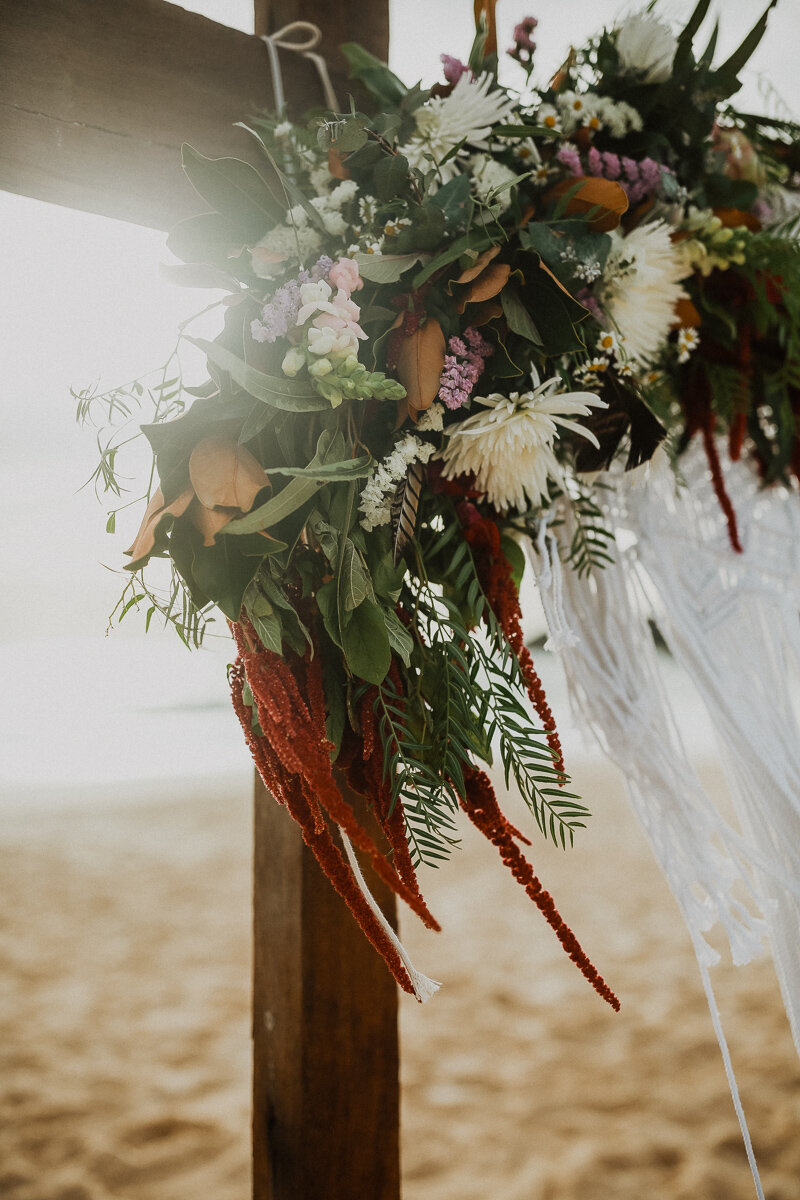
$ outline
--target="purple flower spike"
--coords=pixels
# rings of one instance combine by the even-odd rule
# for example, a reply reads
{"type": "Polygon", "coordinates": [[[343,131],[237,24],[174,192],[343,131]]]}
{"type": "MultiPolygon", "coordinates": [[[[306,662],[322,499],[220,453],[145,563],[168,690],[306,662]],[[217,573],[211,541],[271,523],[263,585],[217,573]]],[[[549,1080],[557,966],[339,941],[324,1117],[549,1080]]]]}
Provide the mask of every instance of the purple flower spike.
{"type": "Polygon", "coordinates": [[[454,410],[463,406],[469,399],[477,382],[485,369],[485,361],[493,352],[493,347],[475,328],[467,328],[464,332],[464,339],[454,336],[449,339],[448,346],[449,353],[445,356],[445,364],[441,376],[438,397],[449,409],[454,410]]]}

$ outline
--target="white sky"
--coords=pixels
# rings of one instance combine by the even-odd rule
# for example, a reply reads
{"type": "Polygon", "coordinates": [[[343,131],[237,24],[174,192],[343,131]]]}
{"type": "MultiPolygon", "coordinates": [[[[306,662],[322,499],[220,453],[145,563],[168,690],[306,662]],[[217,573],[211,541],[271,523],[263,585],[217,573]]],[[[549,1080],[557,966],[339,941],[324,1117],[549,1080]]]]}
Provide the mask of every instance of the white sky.
{"type": "MultiPolygon", "coordinates": [[[[107,385],[135,377],[161,361],[174,340],[175,324],[203,305],[205,297],[161,282],[157,265],[168,258],[161,233],[0,193],[2,291],[0,295],[2,422],[0,437],[0,501],[3,517],[0,539],[0,676],[5,675],[0,727],[22,708],[47,694],[28,682],[25,693],[14,691],[28,653],[38,653],[36,674],[46,671],[47,654],[61,654],[60,695],[101,706],[112,702],[96,685],[108,660],[97,659],[90,671],[85,639],[99,638],[121,585],[101,564],[120,565],[126,540],[104,535],[104,513],[90,490],[77,491],[96,463],[92,438],[75,427],[69,388],[101,380],[107,385]],[[63,657],[68,638],[74,653],[63,657]],[[30,640],[48,639],[49,649],[30,640]]],[[[437,78],[441,51],[465,57],[471,38],[472,0],[393,0],[391,66],[409,83],[437,78]]],[[[563,60],[571,40],[579,41],[630,6],[608,0],[550,0],[539,9],[540,77],[545,78],[563,60]]],[[[800,113],[800,83],[796,65],[800,26],[800,0],[781,0],[753,66],[768,75],[795,113],[800,113]]],[[[720,54],[730,52],[764,6],[744,0],[724,0],[720,54]]],[[[250,0],[208,0],[185,6],[244,29],[252,29],[250,0]]],[[[499,0],[498,21],[504,38],[527,10],[511,0],[499,0]]],[[[148,648],[140,651],[155,668],[163,648],[151,638],[148,648]]],[[[175,664],[173,668],[208,684],[202,669],[188,665],[175,664]]],[[[691,5],[664,1],[662,13],[685,15],[691,5]]],[[[752,71],[744,96],[753,107],[760,102],[752,71]]],[[[135,620],[117,636],[140,638],[141,627],[135,620]]]]}

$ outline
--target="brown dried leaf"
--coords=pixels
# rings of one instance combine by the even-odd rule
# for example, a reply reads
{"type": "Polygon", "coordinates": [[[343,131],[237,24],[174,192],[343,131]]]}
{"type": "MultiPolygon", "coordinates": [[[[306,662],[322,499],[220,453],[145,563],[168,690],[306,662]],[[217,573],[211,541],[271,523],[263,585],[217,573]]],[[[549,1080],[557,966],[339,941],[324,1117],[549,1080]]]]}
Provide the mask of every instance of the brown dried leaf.
{"type": "Polygon", "coordinates": [[[189,487],[167,506],[160,488],[153,495],[143,517],[139,530],[131,547],[123,552],[132,558],[132,564],[147,557],[153,550],[155,543],[155,532],[161,520],[166,516],[179,517],[186,511],[194,496],[193,488],[189,487]]]}
{"type": "Polygon", "coordinates": [[[244,512],[249,512],[259,491],[269,484],[269,479],[261,466],[250,452],[230,437],[207,437],[198,442],[189,458],[189,472],[191,481],[198,499],[206,508],[225,507],[238,509],[244,512]]]}
{"type": "Polygon", "coordinates": [[[331,147],[328,151],[328,169],[330,174],[335,178],[342,180],[346,180],[351,178],[351,173],[343,161],[343,157],[335,148],[331,147]]]}
{"type": "Polygon", "coordinates": [[[418,330],[403,340],[398,356],[397,375],[407,392],[407,402],[410,415],[416,421],[418,413],[430,407],[438,393],[445,357],[445,341],[443,332],[437,320],[430,318],[418,330]]]}
{"type": "Polygon", "coordinates": [[[595,232],[606,232],[618,227],[622,214],[628,209],[628,198],[622,186],[616,181],[592,177],[579,177],[563,180],[548,192],[550,199],[557,199],[579,184],[578,189],[566,204],[566,216],[586,213],[594,209],[598,210],[588,223],[595,232]]]}
{"type": "Polygon", "coordinates": [[[719,218],[724,228],[735,228],[744,225],[750,232],[758,232],[762,227],[761,222],[751,213],[735,208],[715,208],[712,213],[719,218]]]}
{"type": "Polygon", "coordinates": [[[470,282],[475,279],[500,252],[500,246],[498,245],[490,248],[480,254],[472,265],[464,270],[454,283],[459,284],[465,284],[470,282]]]}
{"type": "Polygon", "coordinates": [[[502,315],[503,311],[502,303],[496,299],[490,299],[480,304],[469,313],[469,322],[470,326],[477,328],[502,315]]]}
{"type": "Polygon", "coordinates": [[[207,508],[195,498],[188,511],[188,515],[194,525],[203,535],[203,545],[209,547],[215,544],[215,535],[234,518],[235,514],[232,510],[224,511],[207,508]]]}
{"type": "Polygon", "coordinates": [[[693,302],[687,297],[683,297],[677,301],[674,309],[675,317],[672,328],[689,327],[699,327],[702,322],[701,316],[693,302]]]}
{"type": "Polygon", "coordinates": [[[482,272],[468,287],[462,297],[458,306],[458,312],[463,313],[467,304],[479,303],[497,296],[507,282],[512,269],[509,264],[491,263],[482,272]]]}

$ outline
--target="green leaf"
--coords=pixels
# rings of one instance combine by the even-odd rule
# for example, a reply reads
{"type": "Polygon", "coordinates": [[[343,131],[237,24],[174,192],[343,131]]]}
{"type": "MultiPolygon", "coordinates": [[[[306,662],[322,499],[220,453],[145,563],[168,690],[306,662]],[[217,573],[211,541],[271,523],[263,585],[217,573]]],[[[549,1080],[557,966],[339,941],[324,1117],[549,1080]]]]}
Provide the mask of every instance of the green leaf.
{"type": "Polygon", "coordinates": [[[205,595],[215,602],[231,621],[239,621],[244,594],[259,565],[258,558],[242,555],[234,542],[219,537],[214,546],[204,547],[200,544],[195,545],[192,563],[192,575],[195,582],[205,595]]]}
{"type": "Polygon", "coordinates": [[[219,266],[229,261],[231,248],[240,254],[245,240],[240,229],[217,212],[209,212],[186,218],[178,223],[170,230],[166,242],[167,248],[186,263],[200,263],[213,262],[219,266]]]}
{"type": "Polygon", "coordinates": [[[360,554],[349,537],[345,542],[339,574],[339,589],[340,605],[345,612],[352,612],[369,597],[374,599],[374,592],[369,574],[360,554]]]}
{"type": "Polygon", "coordinates": [[[409,208],[412,226],[404,226],[392,240],[395,249],[401,254],[418,251],[432,251],[438,246],[442,239],[445,229],[445,219],[443,211],[432,203],[428,203],[409,208]]]}
{"type": "Polygon", "coordinates": [[[510,329],[515,333],[529,341],[538,347],[543,347],[542,338],[528,310],[515,290],[506,287],[501,293],[500,297],[504,313],[510,329]]]}
{"type": "MultiPolygon", "coordinates": [[[[254,533],[267,529],[277,524],[298,509],[311,498],[322,484],[314,479],[300,477],[292,479],[280,493],[249,513],[228,523],[220,532],[226,535],[240,535],[254,533]]],[[[330,456],[343,446],[343,438],[324,429],[318,440],[317,449],[309,467],[326,462],[330,456]]]]}
{"type": "Polygon", "coordinates": [[[326,631],[332,642],[339,647],[342,648],[342,636],[339,622],[336,580],[330,580],[318,588],[316,595],[317,606],[322,617],[326,631]]]}
{"type": "Polygon", "coordinates": [[[348,666],[355,676],[376,685],[383,681],[391,664],[391,648],[383,609],[374,600],[366,599],[351,614],[342,631],[342,646],[348,666]]]}
{"type": "Polygon", "coordinates": [[[245,593],[243,604],[263,646],[267,649],[277,654],[282,654],[282,628],[280,618],[276,613],[273,605],[260,588],[258,583],[255,579],[248,587],[245,593]]]}
{"type": "Polygon", "coordinates": [[[410,667],[410,660],[414,645],[413,639],[394,610],[385,608],[383,612],[391,648],[401,659],[406,667],[410,667]]]}
{"type": "MultiPolygon", "coordinates": [[[[324,222],[320,214],[311,204],[305,194],[281,168],[268,145],[264,141],[258,132],[244,122],[239,121],[234,124],[248,133],[256,140],[267,158],[283,189],[287,203],[286,207],[297,205],[303,208],[312,225],[321,233],[328,234],[324,222]]],[[[281,221],[285,220],[287,213],[282,211],[281,221]]]]}
{"type": "Polygon", "coordinates": [[[246,230],[248,238],[259,238],[275,225],[283,222],[285,213],[258,172],[249,164],[237,158],[212,159],[205,157],[185,142],[182,148],[182,160],[184,171],[197,192],[219,213],[237,227],[246,230]]]}
{"type": "Polygon", "coordinates": [[[220,344],[200,338],[187,337],[186,340],[201,349],[214,364],[229,374],[231,379],[257,400],[284,411],[293,412],[315,412],[328,410],[331,406],[324,398],[309,389],[308,384],[288,378],[268,375],[251,366],[220,344]]]}
{"type": "Polygon", "coordinates": [[[494,244],[490,237],[474,232],[470,232],[458,238],[444,251],[438,255],[413,277],[412,284],[414,288],[419,288],[440,269],[454,262],[470,251],[476,256],[494,244]]]}
{"type": "Polygon", "coordinates": [[[269,474],[275,474],[306,478],[329,482],[344,482],[368,477],[371,473],[374,461],[370,455],[364,455],[356,458],[339,462],[313,465],[301,468],[281,466],[263,468],[269,474]]]}
{"type": "Polygon", "coordinates": [[[400,153],[385,156],[382,161],[378,163],[373,172],[373,178],[375,193],[378,199],[385,202],[393,199],[407,192],[409,183],[409,161],[400,153]]]}
{"type": "MultiPolygon", "coordinates": [[[[360,274],[363,279],[380,284],[387,284],[397,282],[405,272],[418,263],[427,260],[427,256],[419,251],[401,255],[395,254],[388,255],[376,254],[355,254],[355,260],[358,265],[360,274]]],[[[391,313],[393,318],[397,313],[391,313]]]]}
{"type": "Polygon", "coordinates": [[[678,36],[678,43],[691,43],[695,35],[699,29],[710,7],[710,0],[699,0],[684,28],[678,36]]]}
{"type": "Polygon", "coordinates": [[[434,194],[430,202],[438,207],[443,211],[447,223],[451,225],[465,221],[472,207],[471,186],[471,180],[468,174],[460,173],[449,181],[434,194]]]}
{"type": "Polygon", "coordinates": [[[394,109],[401,104],[409,90],[403,82],[390,70],[388,66],[357,43],[349,42],[341,45],[339,49],[347,61],[350,71],[350,76],[360,81],[380,104],[382,108],[394,109]]]}
{"type": "Polygon", "coordinates": [[[492,135],[498,137],[508,137],[519,138],[557,135],[557,131],[551,128],[530,124],[503,124],[495,127],[492,132],[492,135]]]}
{"type": "Polygon", "coordinates": [[[735,78],[748,61],[761,41],[766,31],[770,12],[778,0],[770,0],[769,4],[755,25],[737,49],[714,73],[714,78],[723,77],[735,78]]]}

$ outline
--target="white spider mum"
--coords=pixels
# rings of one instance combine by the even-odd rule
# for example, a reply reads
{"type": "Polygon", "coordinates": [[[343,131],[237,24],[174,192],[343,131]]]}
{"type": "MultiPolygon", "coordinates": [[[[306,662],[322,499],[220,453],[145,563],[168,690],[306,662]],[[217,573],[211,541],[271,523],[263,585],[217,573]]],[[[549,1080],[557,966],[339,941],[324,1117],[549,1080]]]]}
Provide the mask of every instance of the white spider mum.
{"type": "Polygon", "coordinates": [[[504,92],[494,87],[494,80],[488,72],[476,79],[465,71],[447,97],[436,97],[415,111],[416,130],[410,142],[400,149],[412,166],[424,170],[430,169],[431,159],[438,165],[441,183],[445,183],[458,174],[460,169],[457,157],[466,158],[469,152],[464,147],[446,163],[440,162],[452,149],[464,140],[471,147],[484,150],[488,148],[487,140],[494,125],[511,119],[515,106],[504,92]]]}
{"type": "Polygon", "coordinates": [[[664,83],[670,78],[673,60],[677,49],[677,39],[668,26],[650,13],[640,12],[626,19],[619,30],[617,41],[617,49],[622,70],[641,72],[644,83],[664,83]]]}
{"type": "Polygon", "coordinates": [[[606,284],[602,304],[612,324],[624,339],[627,358],[640,365],[647,365],[655,358],[668,336],[674,320],[675,305],[685,294],[680,282],[688,272],[670,238],[670,227],[663,221],[637,227],[624,237],[616,230],[611,233],[612,244],[604,273],[606,284]]]}
{"type": "Polygon", "coordinates": [[[477,488],[485,493],[488,501],[503,514],[513,507],[523,511],[548,501],[548,479],[563,481],[563,473],[555,453],[555,444],[561,427],[586,438],[597,447],[597,440],[591,431],[571,418],[589,415],[593,408],[606,408],[606,403],[595,394],[587,392],[558,393],[562,381],[555,376],[541,384],[535,370],[532,374],[534,390],[505,396],[497,393],[472,399],[481,409],[462,421],[447,428],[448,441],[440,456],[444,462],[443,475],[447,479],[463,474],[473,474],[477,488]]]}

